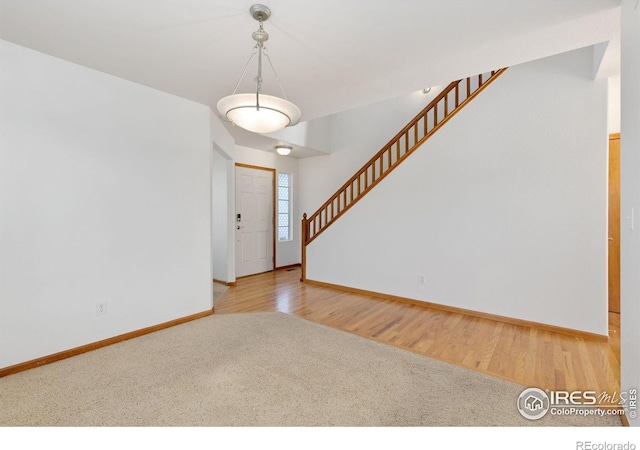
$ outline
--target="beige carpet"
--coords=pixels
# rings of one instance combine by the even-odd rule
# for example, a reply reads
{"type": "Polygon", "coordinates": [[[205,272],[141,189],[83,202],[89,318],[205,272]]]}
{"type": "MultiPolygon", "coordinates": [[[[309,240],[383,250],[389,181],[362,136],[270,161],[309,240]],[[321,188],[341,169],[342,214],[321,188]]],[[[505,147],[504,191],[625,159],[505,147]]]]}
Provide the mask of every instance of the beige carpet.
{"type": "Polygon", "coordinates": [[[281,313],[215,315],[35,369],[0,379],[0,425],[7,426],[469,426],[568,426],[620,426],[618,417],[593,418],[547,416],[536,423],[522,418],[516,410],[516,401],[523,387],[281,313]]]}

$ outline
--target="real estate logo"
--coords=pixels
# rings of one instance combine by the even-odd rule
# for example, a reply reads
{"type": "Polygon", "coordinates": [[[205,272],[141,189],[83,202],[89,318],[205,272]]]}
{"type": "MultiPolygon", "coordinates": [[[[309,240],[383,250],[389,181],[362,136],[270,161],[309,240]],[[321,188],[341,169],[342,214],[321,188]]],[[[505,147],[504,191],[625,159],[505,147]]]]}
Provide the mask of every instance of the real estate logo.
{"type": "Polygon", "coordinates": [[[517,405],[518,410],[522,416],[530,420],[539,420],[548,413],[555,415],[580,415],[584,416],[593,415],[605,416],[610,415],[622,415],[626,413],[628,417],[633,419],[637,417],[638,390],[634,388],[619,393],[597,392],[592,390],[558,391],[543,390],[536,388],[527,388],[518,396],[517,405]]]}
{"type": "Polygon", "coordinates": [[[530,420],[536,420],[545,416],[549,410],[550,402],[548,395],[543,391],[537,388],[527,388],[518,396],[517,406],[518,410],[522,416],[530,420]]]}

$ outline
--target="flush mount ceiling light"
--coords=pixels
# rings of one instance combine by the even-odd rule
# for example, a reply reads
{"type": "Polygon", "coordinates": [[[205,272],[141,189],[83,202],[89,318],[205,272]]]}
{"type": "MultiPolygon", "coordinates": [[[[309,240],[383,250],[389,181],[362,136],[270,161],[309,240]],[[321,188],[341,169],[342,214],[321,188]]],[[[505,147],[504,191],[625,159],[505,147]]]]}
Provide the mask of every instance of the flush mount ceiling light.
{"type": "Polygon", "coordinates": [[[267,133],[279,130],[297,124],[300,118],[301,112],[297,106],[288,101],[271,62],[267,49],[264,44],[270,36],[263,28],[263,22],[269,19],[271,12],[269,8],[263,5],[257,4],[250,7],[250,15],[259,22],[259,29],[251,34],[256,43],[254,49],[234,90],[232,95],[223,98],[218,102],[217,107],[220,114],[237,126],[256,133],[267,133]],[[265,55],[267,59],[284,98],[262,94],[262,59],[265,55]],[[235,94],[253,57],[257,52],[258,58],[258,71],[255,79],[256,87],[255,93],[245,93],[235,94]]]}
{"type": "Polygon", "coordinates": [[[283,145],[279,145],[275,147],[276,151],[279,155],[285,156],[289,155],[292,149],[292,147],[290,146],[283,145]]]}

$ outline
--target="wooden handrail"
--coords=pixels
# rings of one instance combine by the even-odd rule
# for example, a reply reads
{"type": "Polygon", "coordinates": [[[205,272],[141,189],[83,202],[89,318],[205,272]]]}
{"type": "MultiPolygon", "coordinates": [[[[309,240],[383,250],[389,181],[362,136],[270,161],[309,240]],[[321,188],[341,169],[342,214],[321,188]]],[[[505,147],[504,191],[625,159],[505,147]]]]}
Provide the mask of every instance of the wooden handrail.
{"type": "MultiPolygon", "coordinates": [[[[477,75],[452,82],[441,92],[401,130],[386,144],[325,202],[317,211],[307,218],[305,213],[302,222],[302,243],[303,259],[307,259],[305,248],[309,244],[383,179],[463,107],[507,69],[503,68],[499,70],[477,75]],[[429,123],[428,117],[432,111],[433,122],[429,123]],[[452,91],[454,95],[450,98],[452,91]],[[413,141],[410,146],[411,137],[413,141]]],[[[302,278],[306,277],[303,271],[302,278]]]]}

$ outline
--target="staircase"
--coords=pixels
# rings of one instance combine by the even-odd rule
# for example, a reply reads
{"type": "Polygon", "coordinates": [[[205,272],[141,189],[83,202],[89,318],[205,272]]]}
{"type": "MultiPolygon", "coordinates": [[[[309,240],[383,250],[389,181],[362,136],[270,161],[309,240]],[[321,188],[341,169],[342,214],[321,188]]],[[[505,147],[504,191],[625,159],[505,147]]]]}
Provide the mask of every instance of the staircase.
{"type": "Polygon", "coordinates": [[[452,82],[439,94],[413,119],[321,206],[318,210],[308,217],[305,212],[302,221],[302,269],[301,282],[306,279],[306,247],[383,179],[459,111],[507,69],[502,69],[462,79],[452,82]]]}

